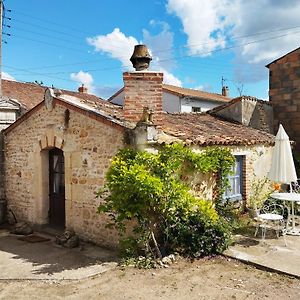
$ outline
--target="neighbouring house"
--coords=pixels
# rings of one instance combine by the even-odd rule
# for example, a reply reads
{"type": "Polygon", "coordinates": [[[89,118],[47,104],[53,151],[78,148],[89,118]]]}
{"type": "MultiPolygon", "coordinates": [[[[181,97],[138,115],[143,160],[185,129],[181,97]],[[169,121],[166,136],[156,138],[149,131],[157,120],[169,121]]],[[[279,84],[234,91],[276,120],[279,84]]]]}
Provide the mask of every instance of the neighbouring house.
{"type": "MultiPolygon", "coordinates": [[[[0,99],[0,130],[4,129],[14,122],[19,117],[42,101],[43,101],[45,91],[47,87],[34,83],[23,83],[15,81],[6,80],[2,80],[2,95],[3,95],[0,99]]],[[[78,92],[63,90],[64,94],[72,95],[84,100],[93,102],[97,102],[100,98],[94,95],[88,94],[88,90],[84,86],[78,87],[78,92]]]]}
{"type": "Polygon", "coordinates": [[[235,98],[230,101],[211,110],[207,113],[221,117],[231,121],[235,121],[246,126],[250,126],[250,127],[268,132],[273,134],[273,109],[271,104],[267,101],[258,99],[254,97],[248,96],[240,96],[242,97],[235,98]]]}
{"type": "MultiPolygon", "coordinates": [[[[61,228],[72,228],[82,239],[91,240],[102,245],[114,247],[118,240],[117,231],[106,227],[108,219],[103,215],[95,214],[100,201],[95,196],[95,192],[103,186],[106,172],[110,165],[111,160],[118,150],[127,146],[151,150],[160,145],[168,143],[181,142],[199,152],[206,146],[229,147],[237,158],[234,173],[230,178],[232,189],[225,195],[230,199],[247,201],[249,195],[251,182],[254,177],[263,178],[269,170],[274,141],[274,135],[232,121],[228,121],[219,116],[206,113],[163,113],[163,73],[146,71],[123,72],[124,90],[124,101],[123,106],[100,100],[96,102],[85,100],[76,95],[53,89],[46,89],[44,96],[44,100],[23,115],[4,131],[5,177],[5,197],[8,206],[15,214],[18,220],[30,222],[31,224],[57,226],[61,228]]],[[[206,175],[199,177],[195,189],[197,195],[210,199],[214,198],[214,189],[216,178],[206,175]]]]}
{"type": "Polygon", "coordinates": [[[273,61],[266,66],[269,70],[269,93],[270,103],[272,104],[274,112],[274,127],[275,133],[278,129],[279,123],[283,124],[284,127],[291,139],[295,141],[295,148],[296,153],[300,154],[300,76],[300,47],[273,61]]]}
{"type": "MultiPolygon", "coordinates": [[[[171,113],[176,112],[204,112],[218,106],[230,101],[228,87],[224,86],[222,89],[222,94],[212,93],[207,92],[199,90],[184,88],[172,85],[164,84],[162,86],[163,111],[171,113]]],[[[123,87],[108,99],[109,102],[120,105],[124,105],[124,87],[123,87]]]]}

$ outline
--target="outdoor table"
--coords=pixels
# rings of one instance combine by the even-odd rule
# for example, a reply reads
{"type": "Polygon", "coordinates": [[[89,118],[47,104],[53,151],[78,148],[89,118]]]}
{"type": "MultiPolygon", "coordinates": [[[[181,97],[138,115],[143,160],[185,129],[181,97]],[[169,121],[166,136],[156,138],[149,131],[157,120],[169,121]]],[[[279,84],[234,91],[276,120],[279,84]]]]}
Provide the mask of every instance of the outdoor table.
{"type": "Polygon", "coordinates": [[[300,230],[295,227],[295,221],[294,206],[294,202],[300,202],[300,194],[298,193],[272,193],[270,196],[271,198],[279,200],[286,202],[290,202],[291,204],[291,212],[292,224],[292,228],[288,228],[288,225],[287,228],[287,232],[285,233],[292,235],[300,235],[300,230]]]}

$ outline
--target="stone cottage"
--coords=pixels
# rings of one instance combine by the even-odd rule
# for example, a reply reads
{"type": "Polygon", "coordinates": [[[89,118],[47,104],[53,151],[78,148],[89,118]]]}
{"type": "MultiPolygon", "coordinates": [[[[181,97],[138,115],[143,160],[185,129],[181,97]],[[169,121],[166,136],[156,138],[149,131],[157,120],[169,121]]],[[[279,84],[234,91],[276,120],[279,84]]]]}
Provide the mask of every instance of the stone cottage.
{"type": "Polygon", "coordinates": [[[294,147],[295,151],[299,156],[300,152],[300,76],[300,47],[273,61],[266,66],[269,70],[269,93],[270,103],[272,104],[274,112],[274,127],[275,133],[278,129],[279,123],[282,123],[290,138],[296,142],[294,147]]]}
{"type": "MultiPolygon", "coordinates": [[[[254,175],[261,178],[266,175],[270,162],[274,139],[273,135],[235,122],[230,122],[219,116],[203,113],[166,113],[162,111],[163,74],[159,72],[141,71],[123,73],[124,87],[124,105],[122,106],[99,100],[95,102],[82,99],[59,90],[46,89],[43,101],[35,106],[4,131],[5,173],[5,195],[9,209],[13,211],[17,219],[40,225],[46,224],[58,228],[72,228],[82,238],[93,241],[99,244],[112,247],[116,245],[118,237],[113,229],[106,228],[107,218],[96,213],[99,202],[94,193],[103,186],[106,172],[110,165],[111,159],[119,149],[128,146],[146,149],[165,143],[182,142],[198,151],[207,146],[225,146],[230,148],[236,157],[235,174],[231,177],[232,189],[226,196],[231,199],[241,199],[245,202],[248,198],[251,181],[254,175]]],[[[212,198],[214,182],[210,177],[203,180],[205,197],[212,198]]]]}

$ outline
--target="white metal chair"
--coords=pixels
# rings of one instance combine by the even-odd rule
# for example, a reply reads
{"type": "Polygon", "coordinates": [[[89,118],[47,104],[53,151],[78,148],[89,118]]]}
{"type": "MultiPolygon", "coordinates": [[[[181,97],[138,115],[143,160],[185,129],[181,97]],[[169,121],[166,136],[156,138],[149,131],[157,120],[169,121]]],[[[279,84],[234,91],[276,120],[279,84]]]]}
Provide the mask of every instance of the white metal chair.
{"type": "Polygon", "coordinates": [[[281,232],[283,236],[285,244],[286,247],[287,245],[286,239],[285,237],[286,233],[286,229],[284,219],[284,209],[281,205],[274,203],[267,205],[262,208],[256,219],[258,223],[254,236],[258,236],[256,235],[261,227],[262,239],[264,242],[265,240],[267,229],[270,229],[275,230],[277,238],[279,238],[279,233],[281,232]]]}
{"type": "MultiPolygon", "coordinates": [[[[300,179],[299,178],[297,182],[292,182],[290,185],[290,192],[293,193],[300,193],[300,186],[298,182],[300,181],[300,179]]],[[[300,223],[300,218],[299,214],[300,210],[300,202],[298,202],[300,201],[296,202],[296,211],[298,211],[298,216],[296,216],[297,222],[299,225],[300,223]]],[[[289,219],[288,217],[287,225],[289,224],[290,220],[290,209],[288,209],[289,219]]]]}

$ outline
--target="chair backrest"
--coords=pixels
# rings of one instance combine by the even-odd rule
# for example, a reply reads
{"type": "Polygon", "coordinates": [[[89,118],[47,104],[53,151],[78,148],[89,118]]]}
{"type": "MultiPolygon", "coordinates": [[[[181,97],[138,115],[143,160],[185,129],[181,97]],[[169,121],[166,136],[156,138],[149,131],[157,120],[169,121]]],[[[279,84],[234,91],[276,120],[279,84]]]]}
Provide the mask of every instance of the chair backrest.
{"type": "Polygon", "coordinates": [[[290,185],[290,192],[295,193],[300,193],[300,184],[299,186],[298,182],[292,182],[290,185]]]}
{"type": "Polygon", "coordinates": [[[284,208],[283,206],[276,203],[272,203],[267,205],[265,205],[260,211],[260,213],[262,213],[275,214],[283,216],[284,214],[284,208]]]}

